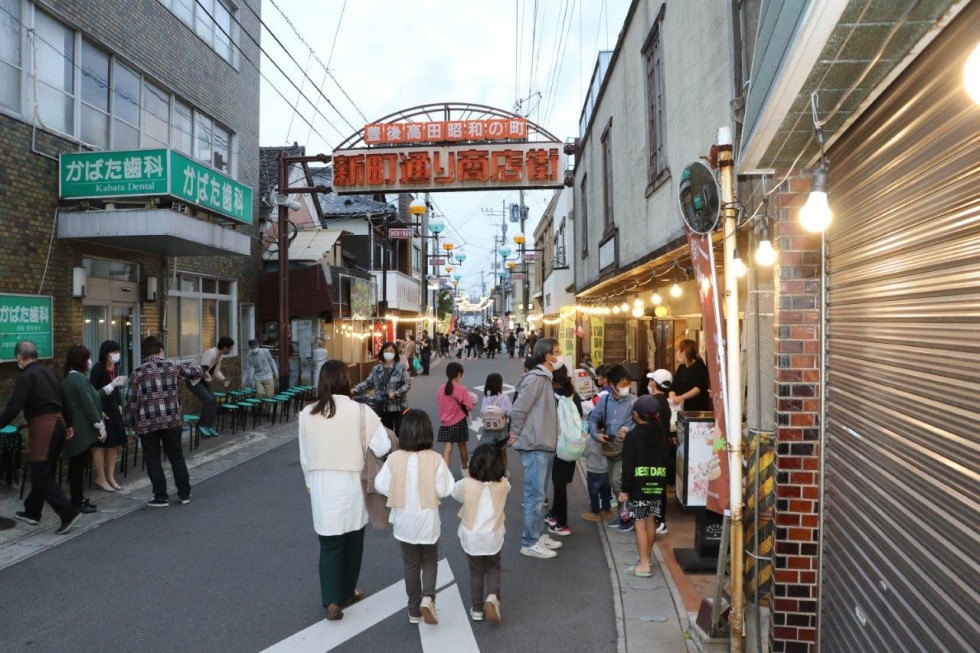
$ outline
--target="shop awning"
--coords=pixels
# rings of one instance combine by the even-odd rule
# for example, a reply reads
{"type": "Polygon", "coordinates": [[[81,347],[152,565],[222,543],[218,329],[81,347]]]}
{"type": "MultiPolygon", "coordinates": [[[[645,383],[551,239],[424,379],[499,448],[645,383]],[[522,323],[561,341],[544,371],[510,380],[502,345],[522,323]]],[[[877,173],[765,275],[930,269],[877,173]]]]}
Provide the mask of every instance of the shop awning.
{"type": "MultiPolygon", "coordinates": [[[[301,230],[297,232],[295,237],[290,245],[288,254],[290,261],[319,261],[329,253],[343,234],[343,230],[323,229],[316,230],[301,230]]],[[[263,257],[267,261],[276,260],[278,256],[277,252],[273,250],[264,252],[263,257]]]]}
{"type": "Polygon", "coordinates": [[[248,256],[251,252],[251,239],[245,233],[168,209],[104,209],[95,211],[72,212],[59,211],[57,235],[61,239],[78,239],[118,248],[164,256],[208,256],[233,254],[248,256]]]}

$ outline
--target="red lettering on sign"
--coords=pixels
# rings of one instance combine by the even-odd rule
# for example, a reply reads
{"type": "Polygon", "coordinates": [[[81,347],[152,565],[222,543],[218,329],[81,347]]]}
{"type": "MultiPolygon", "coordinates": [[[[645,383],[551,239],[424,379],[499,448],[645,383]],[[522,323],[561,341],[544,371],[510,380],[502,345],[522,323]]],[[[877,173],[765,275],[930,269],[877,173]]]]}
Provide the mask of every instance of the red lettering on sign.
{"type": "Polygon", "coordinates": [[[497,152],[493,152],[491,158],[491,166],[490,177],[491,181],[519,182],[523,176],[523,153],[519,150],[502,150],[497,152]]]}
{"type": "Polygon", "coordinates": [[[433,167],[434,175],[433,182],[443,184],[455,182],[455,176],[456,160],[455,153],[451,152],[447,155],[448,160],[444,166],[442,165],[440,152],[437,151],[433,153],[434,162],[433,167]]]}
{"type": "Polygon", "coordinates": [[[546,149],[542,148],[528,149],[527,156],[527,177],[529,181],[552,181],[558,179],[559,154],[557,148],[546,149]]]}
{"type": "Polygon", "coordinates": [[[458,177],[459,181],[478,181],[485,182],[489,180],[490,176],[490,170],[489,153],[484,150],[471,149],[461,151],[457,153],[458,170],[458,177]]]}

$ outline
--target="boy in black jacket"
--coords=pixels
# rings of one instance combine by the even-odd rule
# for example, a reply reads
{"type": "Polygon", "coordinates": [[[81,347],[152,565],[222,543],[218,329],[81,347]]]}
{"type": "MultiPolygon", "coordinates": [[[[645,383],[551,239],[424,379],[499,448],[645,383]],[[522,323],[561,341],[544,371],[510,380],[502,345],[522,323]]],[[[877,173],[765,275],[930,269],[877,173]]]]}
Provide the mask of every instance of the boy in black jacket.
{"type": "Polygon", "coordinates": [[[633,405],[633,417],[636,427],[626,435],[622,453],[622,488],[617,500],[626,504],[634,519],[636,541],[640,562],[625,569],[628,575],[647,578],[652,576],[651,562],[653,546],[656,534],[655,518],[662,518],[666,500],[667,467],[669,460],[669,446],[658,415],[661,411],[660,403],[652,395],[643,395],[633,405]]]}

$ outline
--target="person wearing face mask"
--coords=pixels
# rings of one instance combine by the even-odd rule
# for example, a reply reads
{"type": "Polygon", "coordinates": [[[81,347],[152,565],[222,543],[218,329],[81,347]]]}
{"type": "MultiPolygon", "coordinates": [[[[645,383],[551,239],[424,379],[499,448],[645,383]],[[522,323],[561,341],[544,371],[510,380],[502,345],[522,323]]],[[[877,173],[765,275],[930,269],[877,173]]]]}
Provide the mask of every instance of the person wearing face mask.
{"type": "Polygon", "coordinates": [[[259,399],[270,398],[275,394],[275,379],[279,377],[278,367],[274,358],[269,350],[260,347],[258,339],[250,339],[248,343],[248,350],[243,357],[242,368],[242,387],[253,387],[253,382],[256,392],[255,397],[259,399]]]}
{"type": "Polygon", "coordinates": [[[64,408],[68,423],[75,435],[65,443],[63,454],[68,460],[68,471],[70,498],[72,505],[82,513],[96,513],[96,506],[84,497],[84,474],[92,458],[91,447],[98,442],[104,442],[107,438],[107,433],[98,392],[92,386],[88,379],[88,374],[92,366],[91,353],[84,345],[75,345],[69,348],[66,358],[66,374],[63,384],[64,408]]]}
{"type": "Polygon", "coordinates": [[[524,514],[520,553],[528,557],[543,559],[555,558],[562,544],[550,538],[544,531],[545,496],[550,480],[557,443],[559,429],[557,407],[553,387],[553,370],[564,365],[560,360],[561,351],[557,339],[545,338],[536,343],[533,353],[536,366],[524,375],[518,385],[516,399],[512,409],[509,442],[521,456],[523,475],[524,514]]]}
{"type": "Polygon", "coordinates": [[[374,389],[378,411],[385,426],[398,433],[403,412],[408,408],[407,395],[411,387],[411,378],[407,368],[401,361],[394,342],[385,342],[379,354],[379,362],[372,369],[368,377],[352,389],[353,395],[361,394],[370,389],[374,389]]]}
{"type": "MultiPolygon", "coordinates": [[[[658,419],[668,445],[667,472],[667,485],[673,485],[676,469],[676,459],[677,445],[672,432],[676,430],[676,410],[671,406],[666,393],[670,391],[672,387],[673,376],[668,370],[658,369],[646,375],[649,380],[648,389],[651,396],[657,401],[659,406],[658,419]]],[[[664,500],[661,516],[658,520],[656,535],[664,535],[668,534],[666,519],[668,502],[664,500]]]]}
{"type": "Polygon", "coordinates": [[[72,435],[63,418],[62,383],[50,369],[38,362],[37,346],[31,341],[20,341],[14,348],[16,364],[21,371],[15,384],[14,391],[0,417],[0,428],[8,425],[22,411],[28,426],[29,448],[29,467],[31,475],[31,490],[24,502],[24,510],[14,513],[17,519],[31,525],[39,524],[44,503],[48,503],[60,518],[61,524],[55,534],[65,534],[73,527],[81,513],[73,507],[52,474],[54,464],[60,455],[66,439],[72,435]]]}
{"type": "Polygon", "coordinates": [[[89,374],[89,381],[99,396],[107,436],[104,441],[95,443],[92,448],[93,469],[96,477],[95,484],[104,491],[111,492],[121,489],[114,477],[118,448],[124,444],[125,434],[122,418],[122,404],[121,389],[126,383],[127,377],[120,374],[121,351],[119,343],[108,339],[101,345],[98,359],[93,366],[89,374]]]}
{"type": "MultiPolygon", "coordinates": [[[[589,432],[592,438],[602,446],[602,453],[606,457],[609,477],[613,496],[617,498],[621,490],[622,453],[623,441],[626,435],[634,426],[632,415],[632,406],[636,398],[630,391],[631,378],[627,369],[622,364],[610,366],[606,375],[607,382],[613,390],[599,400],[594,410],[590,412],[587,420],[589,432]]],[[[611,528],[617,528],[624,533],[632,530],[633,523],[627,512],[622,511],[606,524],[611,528]]]]}

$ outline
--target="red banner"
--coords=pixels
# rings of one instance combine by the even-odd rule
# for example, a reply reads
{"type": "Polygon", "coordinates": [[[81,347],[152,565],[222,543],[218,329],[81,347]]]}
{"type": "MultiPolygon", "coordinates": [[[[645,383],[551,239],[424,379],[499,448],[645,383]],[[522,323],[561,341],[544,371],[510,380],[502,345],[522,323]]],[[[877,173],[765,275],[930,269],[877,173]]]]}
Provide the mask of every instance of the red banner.
{"type": "Polygon", "coordinates": [[[711,461],[708,473],[709,481],[706,508],[721,515],[729,508],[729,477],[726,429],[727,385],[727,370],[722,315],[719,304],[717,280],[714,255],[710,234],[697,234],[686,228],[693,269],[698,287],[705,337],[706,363],[708,367],[716,429],[711,461]]]}

